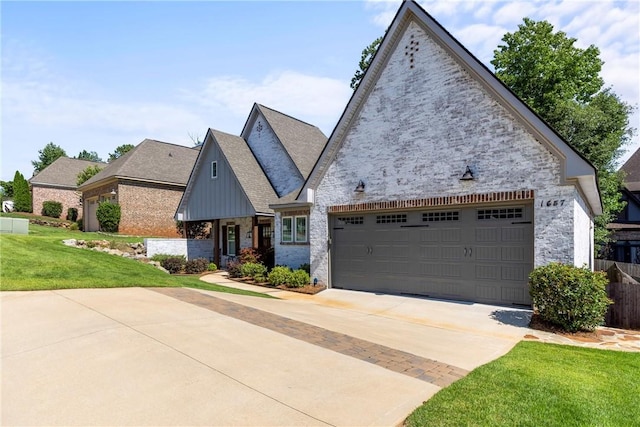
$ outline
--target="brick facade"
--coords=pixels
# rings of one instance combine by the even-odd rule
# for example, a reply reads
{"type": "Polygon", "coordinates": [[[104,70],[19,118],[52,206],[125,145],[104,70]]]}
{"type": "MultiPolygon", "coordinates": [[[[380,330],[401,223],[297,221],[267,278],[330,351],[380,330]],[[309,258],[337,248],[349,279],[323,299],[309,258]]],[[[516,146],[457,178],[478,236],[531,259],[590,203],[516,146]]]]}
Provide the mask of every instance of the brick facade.
{"type": "Polygon", "coordinates": [[[572,237],[577,233],[590,235],[592,222],[580,194],[573,185],[562,182],[562,163],[543,145],[475,79],[441,47],[430,38],[418,24],[411,22],[400,38],[378,78],[346,130],[341,144],[335,144],[329,157],[333,159],[317,187],[310,219],[310,230],[312,274],[325,283],[328,278],[328,212],[357,208],[408,208],[413,203],[425,206],[476,203],[491,203],[491,194],[528,194],[527,199],[533,197],[534,217],[534,265],[541,265],[554,261],[581,264],[591,259],[587,239],[572,237]],[[475,178],[469,181],[460,179],[468,166],[475,178]],[[365,192],[353,191],[361,180],[365,183],[365,192]]]}
{"type": "Polygon", "coordinates": [[[155,186],[151,184],[133,183],[119,183],[117,193],[117,200],[121,207],[121,219],[119,232],[124,234],[157,236],[162,237],[179,237],[176,227],[174,215],[185,188],[177,187],[155,186]]]}
{"type": "Polygon", "coordinates": [[[83,209],[80,200],[80,194],[74,189],[54,187],[50,187],[38,185],[33,185],[32,190],[32,206],[34,214],[41,214],[44,201],[54,201],[62,203],[62,209],[61,218],[66,220],[67,213],[69,208],[74,208],[78,209],[78,218],[81,218],[83,209]]]}

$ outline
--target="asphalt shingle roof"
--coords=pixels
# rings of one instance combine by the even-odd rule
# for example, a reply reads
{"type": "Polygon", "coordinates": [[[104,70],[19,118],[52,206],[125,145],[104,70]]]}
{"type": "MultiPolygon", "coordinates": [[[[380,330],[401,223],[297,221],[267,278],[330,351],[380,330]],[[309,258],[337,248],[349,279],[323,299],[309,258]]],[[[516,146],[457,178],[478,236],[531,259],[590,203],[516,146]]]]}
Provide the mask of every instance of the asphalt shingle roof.
{"type": "Polygon", "coordinates": [[[327,138],[318,127],[312,125],[259,104],[257,104],[258,108],[265,118],[293,160],[304,179],[308,177],[323,149],[327,141],[327,138]]]}
{"type": "Polygon", "coordinates": [[[276,192],[264,173],[250,149],[245,140],[241,137],[233,135],[212,129],[210,131],[220,147],[226,158],[231,168],[254,208],[257,212],[268,213],[273,211],[269,207],[269,203],[275,203],[278,199],[276,192]]]}
{"type": "Polygon", "coordinates": [[[106,167],[107,163],[90,161],[81,159],[76,159],[65,157],[60,157],[43,170],[28,180],[33,185],[46,185],[60,187],[77,188],[77,178],[78,174],[89,166],[97,165],[102,168],[106,167]]]}
{"type": "Polygon", "coordinates": [[[81,186],[85,187],[113,177],[134,179],[144,181],[182,185],[186,185],[199,152],[201,146],[193,147],[187,147],[149,139],[146,139],[131,150],[112,162],[104,169],[81,186]]]}
{"type": "Polygon", "coordinates": [[[625,186],[631,191],[635,192],[640,190],[640,149],[638,149],[625,163],[621,168],[626,174],[625,180],[625,186]]]}

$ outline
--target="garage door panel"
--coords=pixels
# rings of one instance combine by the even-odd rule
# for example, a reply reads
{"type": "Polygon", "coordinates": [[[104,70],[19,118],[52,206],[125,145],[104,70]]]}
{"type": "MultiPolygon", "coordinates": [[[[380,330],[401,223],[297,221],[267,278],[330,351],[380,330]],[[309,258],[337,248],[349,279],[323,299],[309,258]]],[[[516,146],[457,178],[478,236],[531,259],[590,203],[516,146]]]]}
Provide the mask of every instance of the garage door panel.
{"type": "Polygon", "coordinates": [[[494,303],[507,303],[530,304],[527,279],[533,265],[533,222],[529,221],[532,209],[531,205],[524,207],[473,207],[443,210],[398,212],[386,214],[363,214],[361,222],[347,222],[343,229],[336,231],[332,253],[332,281],[350,289],[419,294],[440,298],[447,298],[494,303]],[[340,238],[338,233],[347,233],[346,238],[340,238]],[[337,255],[344,259],[338,262],[337,255]]]}

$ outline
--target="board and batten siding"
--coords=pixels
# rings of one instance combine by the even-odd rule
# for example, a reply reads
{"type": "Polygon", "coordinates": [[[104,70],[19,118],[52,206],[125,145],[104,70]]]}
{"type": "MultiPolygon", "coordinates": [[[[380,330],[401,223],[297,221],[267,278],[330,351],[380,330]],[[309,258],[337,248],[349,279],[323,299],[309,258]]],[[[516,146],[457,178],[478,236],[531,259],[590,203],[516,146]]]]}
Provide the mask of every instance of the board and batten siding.
{"type": "Polygon", "coordinates": [[[414,21],[410,21],[381,71],[377,81],[346,130],[342,144],[317,187],[315,201],[311,214],[311,274],[327,284],[329,263],[328,232],[328,207],[337,205],[526,190],[534,190],[534,264],[538,266],[553,261],[573,262],[585,260],[587,255],[576,253],[576,244],[583,246],[583,242],[574,241],[574,233],[589,233],[587,221],[577,220],[584,229],[576,229],[575,205],[577,194],[573,185],[562,185],[561,162],[538,141],[457,62],[414,21]],[[468,165],[476,178],[472,181],[459,180],[468,165]],[[361,179],[367,185],[364,193],[353,192],[361,179]]]}
{"type": "Polygon", "coordinates": [[[254,209],[245,194],[218,144],[214,141],[206,141],[205,152],[201,154],[204,158],[199,167],[194,173],[198,175],[191,178],[194,182],[188,202],[184,207],[183,218],[186,221],[210,220],[216,218],[227,218],[249,216],[255,215],[254,209]],[[211,178],[211,165],[212,161],[217,161],[217,178],[211,178]]]}

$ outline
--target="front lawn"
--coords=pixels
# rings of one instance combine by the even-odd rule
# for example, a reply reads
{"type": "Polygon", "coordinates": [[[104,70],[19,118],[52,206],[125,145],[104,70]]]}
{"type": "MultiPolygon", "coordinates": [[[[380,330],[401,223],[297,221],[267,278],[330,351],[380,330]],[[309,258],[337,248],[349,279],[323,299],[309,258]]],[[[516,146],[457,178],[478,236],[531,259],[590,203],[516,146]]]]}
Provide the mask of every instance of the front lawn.
{"type": "Polygon", "coordinates": [[[406,421],[406,426],[627,426],[640,426],[640,354],[617,351],[593,349],[532,342],[520,342],[510,353],[473,371],[466,377],[439,392],[412,413],[406,421]]]}
{"type": "Polygon", "coordinates": [[[141,238],[131,237],[106,236],[98,233],[86,233],[59,228],[41,226],[30,224],[30,235],[0,234],[0,290],[5,291],[62,289],[71,288],[101,288],[124,287],[191,287],[216,291],[265,297],[266,295],[202,282],[196,277],[178,277],[167,274],[150,265],[137,261],[100,252],[64,246],[62,240],[73,238],[87,240],[141,241],[141,238]]]}

